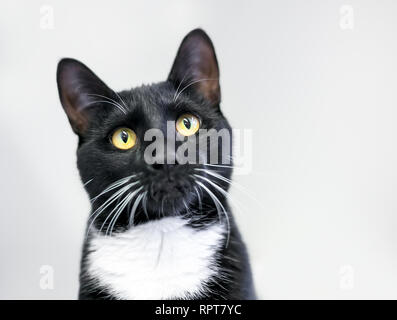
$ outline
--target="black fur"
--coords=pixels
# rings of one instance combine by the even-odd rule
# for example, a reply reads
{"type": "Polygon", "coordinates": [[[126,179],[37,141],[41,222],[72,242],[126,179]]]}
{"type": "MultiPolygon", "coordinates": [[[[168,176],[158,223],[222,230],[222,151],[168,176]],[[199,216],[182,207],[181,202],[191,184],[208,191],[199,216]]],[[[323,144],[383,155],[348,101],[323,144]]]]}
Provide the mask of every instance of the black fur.
{"type": "MultiPolygon", "coordinates": [[[[210,224],[219,223],[219,216],[213,201],[205,192],[201,193],[202,206],[200,210],[198,195],[193,190],[194,181],[190,175],[195,173],[194,168],[203,168],[203,164],[160,164],[148,165],[143,158],[143,151],[149,142],[142,141],[145,131],[152,128],[158,128],[166,134],[166,121],[176,121],[178,116],[188,112],[200,118],[200,128],[227,129],[230,133],[231,127],[219,108],[220,101],[219,72],[215,53],[210,39],[201,29],[195,29],[187,35],[181,45],[167,81],[120,92],[116,94],[84,65],[74,59],[64,59],[59,62],[57,76],[60,99],[74,131],[80,137],[77,152],[77,165],[86,190],[91,200],[112,183],[127,176],[137,173],[140,184],[148,194],[147,211],[140,205],[135,214],[134,225],[165,216],[180,215],[188,216],[190,225],[196,228],[205,228],[210,224]],[[116,148],[110,143],[110,136],[118,127],[128,127],[134,130],[138,138],[138,143],[133,149],[123,151],[116,148]],[[113,104],[103,102],[115,100],[128,110],[126,114],[113,104]],[[191,83],[174,102],[176,91],[191,83]],[[193,83],[196,79],[209,79],[205,81],[193,83]]],[[[230,221],[230,240],[217,255],[222,277],[211,283],[209,291],[199,298],[228,299],[253,299],[255,296],[249,262],[245,246],[241,238],[226,200],[223,194],[209,186],[227,210],[230,221]]],[[[114,298],[105,288],[101,288],[87,273],[85,260],[90,239],[89,234],[83,248],[80,281],[79,299],[110,299],[114,298]]],[[[129,228],[130,211],[126,209],[122,212],[114,227],[114,233],[121,232],[129,228]]],[[[99,230],[102,225],[105,233],[110,222],[105,220],[110,209],[98,216],[93,225],[99,230]]],[[[232,166],[215,168],[218,173],[229,179],[232,173],[232,166]]],[[[92,205],[92,213],[107,200],[110,193],[98,198],[92,205]]],[[[228,184],[220,180],[215,182],[224,189],[228,190],[228,184]]],[[[224,150],[218,150],[220,156],[224,150]]]]}

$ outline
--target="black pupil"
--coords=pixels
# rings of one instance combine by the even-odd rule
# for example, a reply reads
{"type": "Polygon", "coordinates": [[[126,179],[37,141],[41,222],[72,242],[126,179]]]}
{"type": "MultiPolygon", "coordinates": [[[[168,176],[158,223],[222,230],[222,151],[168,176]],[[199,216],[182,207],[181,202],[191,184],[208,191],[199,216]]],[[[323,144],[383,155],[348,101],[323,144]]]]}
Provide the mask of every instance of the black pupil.
{"type": "Polygon", "coordinates": [[[128,140],[128,133],[126,131],[122,131],[121,134],[121,138],[124,143],[126,143],[128,140]]]}
{"type": "Polygon", "coordinates": [[[192,128],[191,127],[191,123],[189,119],[185,118],[184,118],[183,122],[185,127],[188,129],[192,128]]]}

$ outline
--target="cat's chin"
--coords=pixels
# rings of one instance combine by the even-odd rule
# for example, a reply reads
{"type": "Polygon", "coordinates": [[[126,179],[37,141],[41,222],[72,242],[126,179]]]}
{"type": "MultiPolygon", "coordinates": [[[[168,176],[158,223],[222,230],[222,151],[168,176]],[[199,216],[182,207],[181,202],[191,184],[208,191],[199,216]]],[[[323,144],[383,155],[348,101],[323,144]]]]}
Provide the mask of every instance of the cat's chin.
{"type": "Polygon", "coordinates": [[[159,198],[154,199],[150,197],[147,202],[147,207],[149,211],[156,213],[156,215],[159,211],[161,215],[168,216],[173,216],[181,214],[186,212],[190,205],[194,200],[191,193],[186,190],[171,189],[165,194],[159,198]]]}

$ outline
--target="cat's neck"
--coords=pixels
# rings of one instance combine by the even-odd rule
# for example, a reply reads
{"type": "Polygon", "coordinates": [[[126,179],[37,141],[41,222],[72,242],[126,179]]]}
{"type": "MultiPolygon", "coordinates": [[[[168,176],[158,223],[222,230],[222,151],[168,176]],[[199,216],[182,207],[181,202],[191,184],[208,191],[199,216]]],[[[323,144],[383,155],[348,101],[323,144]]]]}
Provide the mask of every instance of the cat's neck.
{"type": "Polygon", "coordinates": [[[110,237],[98,234],[91,236],[85,260],[88,275],[95,280],[98,285],[102,287],[114,297],[120,299],[176,299],[199,298],[202,293],[207,291],[210,283],[220,276],[220,270],[218,264],[219,254],[225,244],[226,234],[226,226],[221,223],[215,223],[201,229],[194,228],[188,224],[188,220],[181,217],[166,217],[135,226],[125,232],[110,237]]]}

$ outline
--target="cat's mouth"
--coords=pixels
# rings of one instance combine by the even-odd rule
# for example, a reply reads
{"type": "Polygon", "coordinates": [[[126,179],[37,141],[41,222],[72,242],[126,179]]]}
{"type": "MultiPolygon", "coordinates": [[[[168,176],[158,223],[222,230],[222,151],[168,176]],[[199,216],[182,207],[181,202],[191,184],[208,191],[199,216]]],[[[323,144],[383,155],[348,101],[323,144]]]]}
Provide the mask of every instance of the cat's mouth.
{"type": "Polygon", "coordinates": [[[167,178],[165,178],[151,183],[149,187],[149,196],[153,201],[158,202],[175,202],[179,199],[183,199],[190,191],[190,185],[188,181],[185,180],[179,181],[167,178]]]}
{"type": "Polygon", "coordinates": [[[183,184],[180,180],[178,183],[174,182],[160,182],[162,183],[155,182],[150,185],[148,189],[148,199],[145,204],[149,213],[160,214],[161,216],[176,215],[184,211],[191,201],[192,196],[191,195],[192,193],[190,185],[187,182],[183,184]]]}

